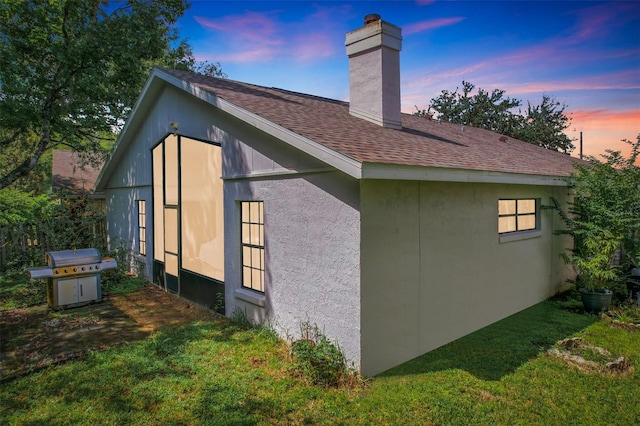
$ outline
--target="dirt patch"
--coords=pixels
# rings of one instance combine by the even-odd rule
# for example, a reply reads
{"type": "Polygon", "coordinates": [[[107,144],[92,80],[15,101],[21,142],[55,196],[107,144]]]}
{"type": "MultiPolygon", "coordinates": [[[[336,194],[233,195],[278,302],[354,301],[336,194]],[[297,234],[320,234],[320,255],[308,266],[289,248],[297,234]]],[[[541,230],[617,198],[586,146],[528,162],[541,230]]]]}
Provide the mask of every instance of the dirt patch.
{"type": "Polygon", "coordinates": [[[117,295],[109,298],[108,302],[115,306],[139,324],[142,330],[152,332],[164,327],[186,324],[196,320],[212,320],[220,317],[210,310],[182,299],[175,295],[166,292],[155,286],[149,285],[135,292],[122,295],[117,295]]]}
{"type": "Polygon", "coordinates": [[[579,337],[569,338],[557,342],[556,347],[548,350],[548,354],[563,360],[569,365],[585,373],[597,373],[604,374],[625,375],[632,372],[634,368],[627,359],[621,356],[617,357],[613,355],[606,349],[589,344],[579,337]]]}
{"type": "Polygon", "coordinates": [[[65,310],[51,310],[45,305],[0,312],[0,381],[5,382],[30,372],[52,365],[83,357],[91,351],[101,350],[143,339],[155,331],[165,327],[187,324],[195,320],[213,320],[220,317],[211,311],[150,285],[131,293],[106,297],[101,303],[65,310]]]}

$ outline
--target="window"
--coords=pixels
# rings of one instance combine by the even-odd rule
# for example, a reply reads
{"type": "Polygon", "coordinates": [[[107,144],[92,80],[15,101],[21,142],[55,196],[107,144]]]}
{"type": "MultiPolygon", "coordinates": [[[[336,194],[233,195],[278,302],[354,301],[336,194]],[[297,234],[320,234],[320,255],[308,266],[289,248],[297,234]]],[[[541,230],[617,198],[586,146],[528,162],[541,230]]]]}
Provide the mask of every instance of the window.
{"type": "Polygon", "coordinates": [[[498,201],[498,231],[501,234],[538,229],[538,222],[537,218],[538,214],[537,199],[503,199],[498,201]]]}
{"type": "Polygon", "coordinates": [[[251,289],[260,292],[264,292],[265,249],[264,244],[264,226],[263,201],[251,201],[249,202],[241,202],[241,232],[242,254],[242,287],[251,289]]]}
{"type": "Polygon", "coordinates": [[[137,200],[138,220],[138,242],[139,252],[141,256],[146,256],[146,204],[145,200],[137,200]]]}

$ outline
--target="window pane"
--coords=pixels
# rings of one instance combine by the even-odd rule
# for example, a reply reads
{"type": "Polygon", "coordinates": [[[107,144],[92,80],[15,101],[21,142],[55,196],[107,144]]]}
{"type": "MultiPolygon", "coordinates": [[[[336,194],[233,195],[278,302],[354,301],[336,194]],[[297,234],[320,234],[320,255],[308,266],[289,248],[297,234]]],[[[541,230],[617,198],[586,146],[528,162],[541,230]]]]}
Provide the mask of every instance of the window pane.
{"type": "Polygon", "coordinates": [[[257,224],[251,224],[250,227],[251,235],[251,239],[250,244],[255,245],[261,245],[261,235],[260,237],[261,226],[257,224]]]}
{"type": "Polygon", "coordinates": [[[251,240],[250,225],[243,222],[242,227],[242,243],[245,244],[251,244],[251,240]]]}
{"type": "Polygon", "coordinates": [[[498,220],[499,233],[511,232],[516,231],[516,220],[515,216],[509,216],[505,217],[500,217],[498,220]]]}
{"type": "Polygon", "coordinates": [[[531,199],[527,199],[529,200],[518,200],[517,205],[518,203],[518,208],[517,210],[518,214],[535,213],[535,200],[531,199]]]}
{"type": "Polygon", "coordinates": [[[254,290],[263,291],[262,278],[262,273],[261,271],[256,269],[252,269],[252,287],[254,290]]]}
{"type": "Polygon", "coordinates": [[[535,214],[530,214],[532,215],[522,215],[518,216],[518,230],[526,230],[535,229],[536,225],[536,221],[535,214]]]}
{"type": "Polygon", "coordinates": [[[252,248],[251,251],[251,266],[254,268],[261,268],[261,258],[260,254],[263,250],[259,248],[252,248]]]}
{"type": "Polygon", "coordinates": [[[166,273],[177,277],[178,275],[178,257],[175,255],[166,253],[165,256],[165,268],[166,273]]]}
{"type": "Polygon", "coordinates": [[[248,267],[243,267],[243,286],[246,287],[251,288],[251,272],[252,270],[248,267]]]}
{"type": "Polygon", "coordinates": [[[499,215],[514,214],[516,213],[516,201],[514,200],[499,200],[498,203],[499,211],[499,215]]]}
{"type": "Polygon", "coordinates": [[[261,207],[259,202],[251,202],[250,205],[250,221],[253,223],[261,223],[261,207]]]}
{"type": "Polygon", "coordinates": [[[250,219],[249,212],[249,203],[245,202],[244,201],[241,205],[242,212],[241,219],[242,222],[249,222],[249,217],[250,219]]]}
{"type": "Polygon", "coordinates": [[[251,263],[251,249],[252,248],[244,246],[246,247],[243,247],[243,266],[252,266],[251,263]]]}
{"type": "Polygon", "coordinates": [[[165,250],[174,253],[178,253],[178,214],[177,209],[173,208],[165,208],[165,250]]]}

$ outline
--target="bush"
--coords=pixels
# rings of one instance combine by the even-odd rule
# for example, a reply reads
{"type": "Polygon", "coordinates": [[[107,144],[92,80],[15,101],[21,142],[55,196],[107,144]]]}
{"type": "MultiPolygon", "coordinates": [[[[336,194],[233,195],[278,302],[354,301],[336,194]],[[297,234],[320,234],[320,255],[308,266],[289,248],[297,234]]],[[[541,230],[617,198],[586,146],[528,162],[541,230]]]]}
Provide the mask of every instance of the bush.
{"type": "Polygon", "coordinates": [[[343,382],[351,373],[347,367],[346,359],[339,346],[330,341],[316,326],[306,322],[301,325],[301,339],[294,341],[291,345],[291,353],[296,364],[296,368],[312,381],[312,383],[325,386],[336,386],[343,382]]]}

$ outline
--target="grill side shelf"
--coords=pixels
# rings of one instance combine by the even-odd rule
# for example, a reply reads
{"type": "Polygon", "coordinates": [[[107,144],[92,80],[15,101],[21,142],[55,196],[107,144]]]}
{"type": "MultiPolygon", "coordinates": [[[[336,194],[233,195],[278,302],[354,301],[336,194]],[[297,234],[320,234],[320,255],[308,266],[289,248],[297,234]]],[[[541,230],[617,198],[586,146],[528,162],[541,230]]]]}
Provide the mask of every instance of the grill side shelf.
{"type": "Polygon", "coordinates": [[[53,271],[51,268],[47,267],[32,267],[27,269],[28,273],[29,272],[32,279],[46,278],[53,277],[53,271]]]}

